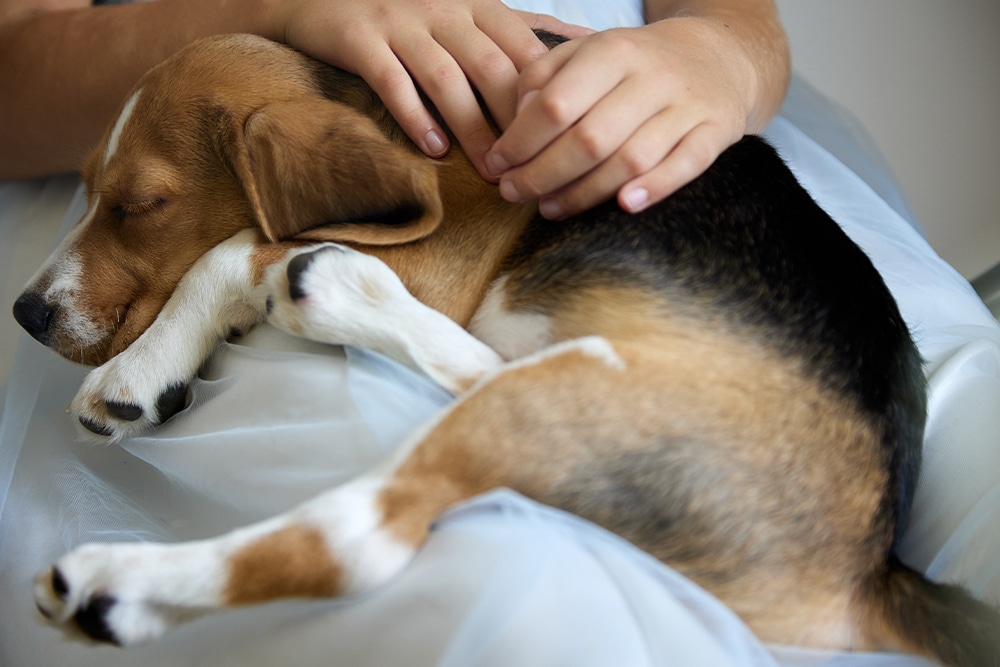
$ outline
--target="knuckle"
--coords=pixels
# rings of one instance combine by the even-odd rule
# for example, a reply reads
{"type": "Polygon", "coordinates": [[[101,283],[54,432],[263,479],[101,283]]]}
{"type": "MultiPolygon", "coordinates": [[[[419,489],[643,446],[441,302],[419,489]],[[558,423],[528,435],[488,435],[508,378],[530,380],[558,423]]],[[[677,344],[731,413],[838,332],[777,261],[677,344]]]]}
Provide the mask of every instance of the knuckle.
{"type": "Polygon", "coordinates": [[[693,177],[699,174],[706,169],[712,164],[719,153],[710,142],[704,141],[695,141],[685,148],[684,154],[685,158],[682,168],[685,173],[693,177]]]}
{"type": "Polygon", "coordinates": [[[409,75],[403,70],[384,69],[380,69],[367,74],[365,77],[371,87],[380,94],[381,97],[388,97],[392,91],[397,91],[406,86],[413,86],[413,82],[409,75]]]}
{"type": "Polygon", "coordinates": [[[433,67],[430,72],[430,75],[424,84],[424,88],[433,96],[449,90],[453,90],[458,86],[468,86],[468,80],[464,72],[459,68],[451,64],[441,64],[433,67]]]}
{"type": "Polygon", "coordinates": [[[482,77],[489,81],[505,80],[512,70],[512,66],[511,62],[507,56],[501,52],[497,51],[492,51],[481,56],[477,63],[477,67],[482,77]]]}
{"type": "Polygon", "coordinates": [[[609,58],[622,62],[641,62],[645,60],[645,56],[631,37],[631,31],[619,30],[610,30],[595,36],[602,42],[600,46],[603,53],[609,58]]]}
{"type": "Polygon", "coordinates": [[[554,95],[544,91],[539,94],[539,104],[541,112],[546,120],[555,125],[562,127],[572,124],[575,120],[573,109],[569,100],[562,96],[558,95],[554,95]]]}
{"type": "Polygon", "coordinates": [[[595,128],[590,124],[580,123],[575,130],[576,140],[584,157],[592,161],[601,161],[612,153],[613,148],[610,144],[611,140],[609,134],[600,128],[595,128]]]}
{"type": "Polygon", "coordinates": [[[541,89],[543,85],[550,79],[552,74],[551,67],[546,59],[542,58],[533,62],[522,69],[518,78],[518,91],[520,95],[530,91],[541,89]]]}
{"type": "Polygon", "coordinates": [[[633,142],[625,145],[619,150],[618,157],[621,163],[627,178],[630,179],[643,175],[652,169],[657,162],[648,149],[637,145],[633,142]]]}
{"type": "Polygon", "coordinates": [[[515,181],[515,186],[520,194],[530,199],[534,199],[546,194],[546,190],[536,176],[529,171],[519,174],[515,181]]]}

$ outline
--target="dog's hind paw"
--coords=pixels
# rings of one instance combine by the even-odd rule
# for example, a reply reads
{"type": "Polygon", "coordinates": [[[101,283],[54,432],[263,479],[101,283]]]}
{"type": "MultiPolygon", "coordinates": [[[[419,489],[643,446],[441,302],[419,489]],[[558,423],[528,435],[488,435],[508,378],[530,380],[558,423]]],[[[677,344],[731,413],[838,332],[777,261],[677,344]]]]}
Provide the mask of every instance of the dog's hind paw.
{"type": "Polygon", "coordinates": [[[188,382],[181,380],[170,381],[155,377],[150,366],[133,363],[127,351],[92,371],[88,375],[73,401],[69,410],[90,437],[96,435],[116,441],[145,432],[183,410],[188,401],[188,382]]]}
{"type": "Polygon", "coordinates": [[[62,557],[57,564],[39,573],[34,580],[34,594],[36,606],[41,614],[54,624],[63,625],[73,620],[76,627],[92,639],[123,645],[138,644],[157,638],[174,626],[197,613],[165,600],[158,600],[155,592],[160,581],[155,572],[148,571],[147,565],[155,565],[159,560],[154,553],[158,545],[128,544],[92,544],[80,548],[62,557]]]}

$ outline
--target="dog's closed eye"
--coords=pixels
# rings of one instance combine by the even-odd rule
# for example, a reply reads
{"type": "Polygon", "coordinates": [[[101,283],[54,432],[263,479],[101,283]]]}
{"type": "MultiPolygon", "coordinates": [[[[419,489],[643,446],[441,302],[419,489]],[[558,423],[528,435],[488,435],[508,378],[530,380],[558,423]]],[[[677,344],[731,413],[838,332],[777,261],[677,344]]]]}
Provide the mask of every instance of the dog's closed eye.
{"type": "Polygon", "coordinates": [[[111,212],[114,217],[120,221],[123,221],[128,218],[144,215],[152,212],[161,210],[167,205],[168,201],[165,197],[157,197],[149,199],[134,201],[125,201],[112,207],[111,212]]]}

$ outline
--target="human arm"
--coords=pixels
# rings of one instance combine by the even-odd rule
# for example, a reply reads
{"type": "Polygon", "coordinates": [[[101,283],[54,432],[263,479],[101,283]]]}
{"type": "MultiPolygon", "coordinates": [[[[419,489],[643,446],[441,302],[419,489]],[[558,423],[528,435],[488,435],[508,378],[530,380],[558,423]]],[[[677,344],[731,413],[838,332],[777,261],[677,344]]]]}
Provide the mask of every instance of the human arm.
{"type": "Polygon", "coordinates": [[[492,174],[501,177],[501,193],[515,201],[539,198],[542,214],[559,219],[587,208],[616,194],[622,207],[635,212],[663,198],[702,173],[723,150],[748,132],[760,132],[780,107],[791,72],[787,41],[772,0],[647,0],[646,7],[647,26],[603,32],[562,45],[527,68],[518,81],[519,112],[486,158],[492,174]]]}
{"type": "Polygon", "coordinates": [[[221,31],[239,31],[250,27],[250,21],[214,3],[200,3],[195,0],[170,0],[93,8],[84,0],[50,0],[41,2],[0,0],[0,97],[6,101],[0,107],[0,179],[24,178],[78,169],[88,149],[97,143],[128,90],[144,72],[197,37],[221,31]]]}

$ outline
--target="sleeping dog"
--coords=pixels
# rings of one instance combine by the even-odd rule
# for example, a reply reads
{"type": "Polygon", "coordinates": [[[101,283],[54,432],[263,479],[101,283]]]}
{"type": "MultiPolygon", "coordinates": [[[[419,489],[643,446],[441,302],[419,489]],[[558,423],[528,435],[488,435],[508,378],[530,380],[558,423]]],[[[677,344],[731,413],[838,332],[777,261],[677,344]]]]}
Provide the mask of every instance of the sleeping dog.
{"type": "Polygon", "coordinates": [[[894,557],[893,546],[906,522],[919,466],[926,401],[921,361],[892,297],[870,261],[807,194],[772,148],[751,136],[727,150],[703,176],[647,212],[627,216],[611,202],[564,223],[545,222],[530,205],[505,203],[456,147],[440,162],[421,156],[363,81],[257,37],[231,36],[200,41],[144,76],[82,171],[90,193],[87,213],[17,299],[14,316],[34,337],[69,359],[93,366],[70,411],[89,434],[112,441],[145,431],[185,407],[187,384],[223,337],[266,319],[298,337],[371,348],[427,374],[459,397],[374,470],[271,520],[196,544],[88,544],[64,556],[34,582],[37,607],[57,624],[72,619],[92,637],[127,645],[149,639],[202,611],[284,598],[358,594],[390,578],[412,558],[439,512],[464,499],[502,485],[612,529],[724,600],[764,641],[835,649],[910,650],[952,665],[980,665],[996,659],[997,614],[959,589],[932,583],[894,557]]]}

